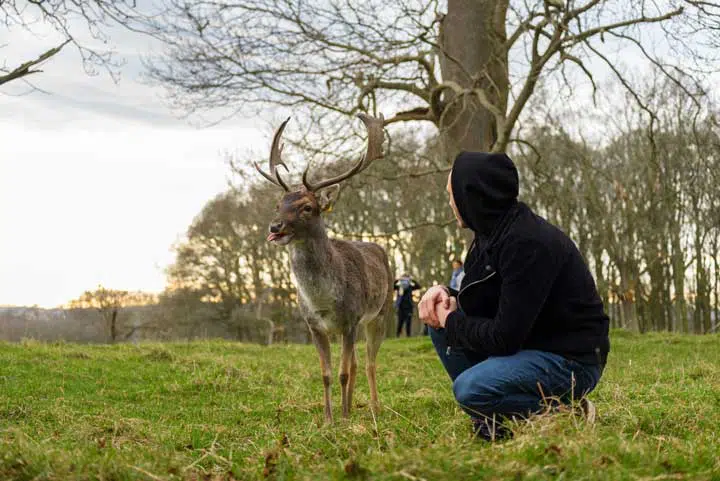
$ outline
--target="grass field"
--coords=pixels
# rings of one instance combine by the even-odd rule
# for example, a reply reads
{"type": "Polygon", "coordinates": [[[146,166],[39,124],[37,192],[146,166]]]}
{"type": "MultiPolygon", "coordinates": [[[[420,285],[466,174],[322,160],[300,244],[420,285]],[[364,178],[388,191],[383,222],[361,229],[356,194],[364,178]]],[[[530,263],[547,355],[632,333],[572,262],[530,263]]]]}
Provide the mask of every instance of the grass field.
{"type": "Polygon", "coordinates": [[[467,418],[453,403],[449,383],[427,338],[386,341],[379,355],[379,390],[383,409],[375,419],[366,406],[368,391],[361,358],[356,404],[350,421],[339,419],[339,385],[333,380],[336,423],[322,426],[322,388],[317,357],[312,346],[260,346],[215,342],[97,346],[27,342],[19,344],[0,343],[0,480],[162,480],[327,479],[468,480],[489,479],[720,480],[720,336],[697,337],[662,334],[634,335],[615,331],[609,364],[600,386],[591,396],[598,409],[598,423],[592,427],[570,413],[539,417],[516,426],[514,440],[493,445],[471,441],[467,418]]]}

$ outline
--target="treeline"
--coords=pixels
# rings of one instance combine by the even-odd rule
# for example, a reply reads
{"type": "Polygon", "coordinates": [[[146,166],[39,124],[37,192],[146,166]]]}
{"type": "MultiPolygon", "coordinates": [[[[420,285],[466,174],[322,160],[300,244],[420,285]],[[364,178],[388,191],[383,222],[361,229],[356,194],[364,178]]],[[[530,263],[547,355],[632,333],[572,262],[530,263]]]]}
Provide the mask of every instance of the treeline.
{"type": "Polygon", "coordinates": [[[536,150],[524,157],[521,163],[528,202],[571,234],[590,264],[615,326],[638,331],[659,330],[705,333],[718,331],[718,297],[720,293],[720,189],[720,133],[717,122],[718,111],[698,102],[679,88],[666,86],[648,91],[647,100],[658,113],[651,116],[629,109],[602,120],[616,132],[603,145],[574,141],[561,127],[536,129],[530,136],[536,150]]]}
{"type": "MultiPolygon", "coordinates": [[[[720,189],[720,138],[716,124],[717,112],[676,88],[667,86],[647,91],[647,102],[654,102],[654,115],[628,108],[599,120],[604,132],[595,141],[583,140],[576,132],[571,135],[560,120],[529,127],[511,152],[521,172],[521,199],[570,234],[591,266],[614,326],[640,331],[659,330],[705,333],[718,329],[718,296],[720,292],[720,189]]],[[[395,135],[388,155],[344,188],[334,211],[325,217],[330,231],[339,237],[373,240],[388,249],[395,274],[409,271],[423,286],[447,282],[451,260],[464,254],[471,238],[452,223],[445,188],[449,167],[430,140],[406,135],[395,135]]],[[[286,250],[267,243],[264,238],[280,192],[246,172],[242,188],[231,190],[210,201],[188,230],[187,240],[177,247],[177,261],[169,271],[170,297],[195,296],[213,305],[213,319],[224,323],[239,309],[256,309],[256,319],[267,319],[273,329],[287,326],[296,302],[286,250]]]]}
{"type": "MultiPolygon", "coordinates": [[[[643,100],[653,107],[645,111],[629,107],[597,119],[596,135],[584,139],[576,125],[563,118],[526,124],[511,152],[521,174],[521,199],[571,235],[590,265],[614,326],[637,331],[661,330],[700,333],[718,332],[720,324],[720,135],[717,122],[718,112],[707,98],[701,103],[678,87],[649,88],[643,100]]],[[[297,301],[286,249],[266,242],[267,230],[281,192],[245,168],[239,168],[237,186],[211,199],[189,227],[184,241],[175,246],[176,261],[168,270],[168,289],[150,305],[130,307],[102,296],[101,290],[87,293],[63,317],[49,321],[22,314],[2,314],[0,338],[33,337],[97,342],[222,337],[260,343],[311,341],[297,310],[297,301]]],[[[395,275],[408,271],[425,287],[449,281],[451,259],[463,257],[471,241],[469,232],[459,230],[452,219],[445,189],[449,167],[434,139],[403,131],[393,133],[386,157],[343,186],[337,205],[324,217],[332,236],[375,241],[388,250],[395,275]]],[[[346,158],[341,165],[323,166],[328,171],[344,169],[355,158],[346,158]]],[[[414,333],[420,332],[416,316],[414,333]]]]}
{"type": "Polygon", "coordinates": [[[218,338],[265,344],[277,342],[288,342],[303,343],[308,342],[307,331],[300,318],[274,328],[266,320],[257,318],[254,313],[242,308],[237,309],[229,319],[217,320],[214,304],[199,302],[193,305],[181,305],[178,295],[171,299],[161,295],[158,303],[150,305],[123,305],[116,310],[115,322],[112,328],[108,325],[106,314],[94,308],[63,308],[45,309],[37,307],[0,307],[0,341],[18,342],[27,339],[49,342],[101,343],[105,344],[147,341],[174,341],[218,338]]]}

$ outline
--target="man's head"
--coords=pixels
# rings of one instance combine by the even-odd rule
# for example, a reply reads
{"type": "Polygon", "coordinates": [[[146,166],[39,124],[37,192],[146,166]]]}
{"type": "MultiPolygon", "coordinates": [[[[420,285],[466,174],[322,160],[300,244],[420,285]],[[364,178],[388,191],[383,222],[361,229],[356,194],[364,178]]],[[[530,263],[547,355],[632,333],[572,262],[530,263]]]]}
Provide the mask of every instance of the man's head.
{"type": "Polygon", "coordinates": [[[464,222],[458,211],[457,207],[454,200],[453,192],[451,180],[452,174],[452,170],[448,176],[447,184],[446,189],[448,193],[450,207],[454,215],[458,225],[458,227],[463,228],[467,227],[464,222]]]}
{"type": "Polygon", "coordinates": [[[516,204],[519,188],[519,181],[517,169],[510,158],[504,154],[497,154],[473,152],[463,152],[456,157],[451,173],[448,177],[447,189],[451,207],[460,227],[467,227],[478,233],[489,235],[495,225],[511,207],[516,204]]]}
{"type": "Polygon", "coordinates": [[[458,259],[454,259],[452,262],[452,266],[454,270],[461,268],[463,265],[463,263],[458,259]]]}

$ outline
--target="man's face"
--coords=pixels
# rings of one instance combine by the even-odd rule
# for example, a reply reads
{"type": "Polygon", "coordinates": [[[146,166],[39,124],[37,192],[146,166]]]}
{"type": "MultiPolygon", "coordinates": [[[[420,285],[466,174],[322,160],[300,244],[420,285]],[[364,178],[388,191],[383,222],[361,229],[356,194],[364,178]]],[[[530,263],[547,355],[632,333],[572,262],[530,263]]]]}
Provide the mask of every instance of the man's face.
{"type": "Polygon", "coordinates": [[[452,189],[451,181],[451,177],[452,173],[449,173],[448,177],[446,189],[448,193],[449,197],[449,203],[456,219],[457,223],[460,228],[465,228],[467,227],[460,215],[455,204],[452,189]]]}

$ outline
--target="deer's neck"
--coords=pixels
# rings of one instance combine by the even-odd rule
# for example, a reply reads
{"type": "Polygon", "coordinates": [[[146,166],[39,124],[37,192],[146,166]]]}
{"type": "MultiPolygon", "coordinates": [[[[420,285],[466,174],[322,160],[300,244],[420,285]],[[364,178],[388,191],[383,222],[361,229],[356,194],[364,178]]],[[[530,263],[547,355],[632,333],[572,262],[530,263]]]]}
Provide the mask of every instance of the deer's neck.
{"type": "Polygon", "coordinates": [[[293,270],[298,282],[303,283],[310,282],[327,276],[331,271],[330,265],[333,257],[333,249],[329,238],[323,224],[320,224],[311,229],[307,236],[292,243],[290,250],[291,261],[293,270]]]}

